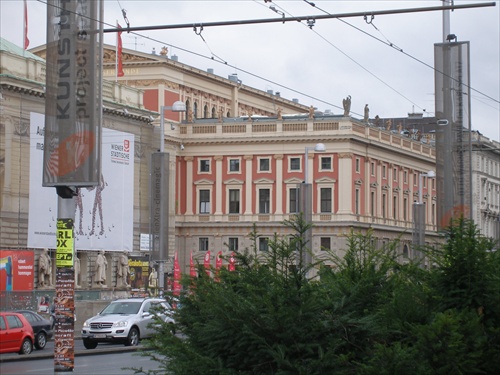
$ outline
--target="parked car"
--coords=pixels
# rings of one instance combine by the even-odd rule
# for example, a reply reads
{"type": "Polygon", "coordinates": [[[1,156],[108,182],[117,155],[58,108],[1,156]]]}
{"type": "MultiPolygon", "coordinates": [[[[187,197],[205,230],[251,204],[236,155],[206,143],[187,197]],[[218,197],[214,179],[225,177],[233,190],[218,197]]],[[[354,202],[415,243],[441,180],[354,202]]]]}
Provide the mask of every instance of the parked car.
{"type": "Polygon", "coordinates": [[[15,312],[22,314],[28,321],[31,325],[33,329],[35,337],[34,344],[35,348],[39,350],[44,349],[48,340],[52,338],[54,333],[53,328],[51,321],[36,313],[32,311],[28,310],[18,310],[15,312]]]}
{"type": "Polygon", "coordinates": [[[166,323],[175,323],[172,317],[173,311],[170,305],[166,300],[158,298],[130,298],[128,299],[120,299],[112,302],[107,306],[97,315],[85,321],[82,328],[82,338],[85,348],[90,349],[95,349],[100,342],[121,342],[128,346],[138,345],[140,340],[151,336],[155,330],[153,317],[156,315],[166,323]]]}
{"type": "Polygon", "coordinates": [[[33,351],[34,337],[33,329],[25,317],[21,314],[13,312],[0,312],[0,353],[6,353],[17,352],[20,354],[29,354],[33,351]]]}

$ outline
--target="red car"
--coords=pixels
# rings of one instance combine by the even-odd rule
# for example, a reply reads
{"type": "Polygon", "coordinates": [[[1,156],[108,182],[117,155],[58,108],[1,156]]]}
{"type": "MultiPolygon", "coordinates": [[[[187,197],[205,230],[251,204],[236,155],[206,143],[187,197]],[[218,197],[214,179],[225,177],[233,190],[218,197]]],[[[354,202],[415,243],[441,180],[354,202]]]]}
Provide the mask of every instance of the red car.
{"type": "Polygon", "coordinates": [[[22,314],[11,312],[0,312],[0,353],[18,352],[20,354],[29,354],[33,351],[34,337],[33,327],[30,324],[22,314]]]}

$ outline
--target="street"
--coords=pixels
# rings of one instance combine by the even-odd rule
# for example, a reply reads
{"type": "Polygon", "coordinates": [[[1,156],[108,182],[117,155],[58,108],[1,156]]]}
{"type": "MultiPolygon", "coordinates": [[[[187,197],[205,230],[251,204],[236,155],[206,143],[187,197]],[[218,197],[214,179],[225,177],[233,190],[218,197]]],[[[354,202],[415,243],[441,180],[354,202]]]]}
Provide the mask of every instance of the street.
{"type": "MultiPolygon", "coordinates": [[[[132,353],[128,352],[120,353],[116,352],[110,353],[102,350],[100,355],[99,350],[95,350],[93,355],[77,356],[75,359],[75,367],[72,374],[89,375],[99,375],[103,374],[110,375],[124,375],[137,373],[130,368],[142,368],[144,371],[158,369],[158,364],[147,357],[142,357],[139,352],[132,353]]],[[[3,375],[18,375],[22,374],[37,375],[47,375],[53,373],[54,369],[54,363],[53,358],[39,359],[5,362],[0,363],[0,373],[3,375]]]]}

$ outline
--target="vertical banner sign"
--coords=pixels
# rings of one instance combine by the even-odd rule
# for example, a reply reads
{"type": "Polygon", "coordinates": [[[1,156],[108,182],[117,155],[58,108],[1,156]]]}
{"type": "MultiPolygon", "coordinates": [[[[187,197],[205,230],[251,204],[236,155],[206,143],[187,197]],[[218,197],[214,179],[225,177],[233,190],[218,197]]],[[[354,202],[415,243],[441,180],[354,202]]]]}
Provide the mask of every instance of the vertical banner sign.
{"type": "Polygon", "coordinates": [[[168,203],[169,167],[169,154],[161,152],[152,153],[150,173],[150,217],[151,246],[151,260],[166,261],[168,256],[169,215],[168,217],[169,207],[168,203]]]}
{"type": "Polygon", "coordinates": [[[100,1],[76,0],[47,0],[47,7],[46,103],[45,112],[44,154],[43,173],[43,186],[53,187],[62,186],[97,186],[101,175],[100,156],[101,134],[100,113],[101,107],[98,88],[101,68],[100,60],[99,35],[97,24],[100,18],[98,12],[100,1]]]}
{"type": "Polygon", "coordinates": [[[56,259],[56,268],[72,268],[74,265],[73,251],[74,247],[73,228],[73,219],[63,219],[57,218],[57,236],[56,259]]]}
{"type": "Polygon", "coordinates": [[[74,369],[74,270],[69,268],[58,269],[56,275],[56,296],[54,301],[55,307],[55,319],[56,323],[54,341],[54,372],[72,372],[74,369]]]}
{"type": "Polygon", "coordinates": [[[456,219],[462,216],[470,219],[472,204],[471,167],[472,163],[470,137],[471,126],[470,117],[470,59],[469,42],[451,42],[434,44],[435,72],[435,114],[437,119],[436,142],[437,215],[438,231],[450,225],[450,219],[456,219]]]}

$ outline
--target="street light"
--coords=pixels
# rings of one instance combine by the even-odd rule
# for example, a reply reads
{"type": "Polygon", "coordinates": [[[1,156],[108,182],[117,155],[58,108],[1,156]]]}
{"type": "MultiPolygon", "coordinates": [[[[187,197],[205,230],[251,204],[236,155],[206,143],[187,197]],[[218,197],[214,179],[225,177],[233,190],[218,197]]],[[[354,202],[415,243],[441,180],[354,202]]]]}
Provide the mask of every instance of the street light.
{"type": "Polygon", "coordinates": [[[160,111],[160,127],[161,137],[160,152],[164,152],[164,138],[163,140],[164,132],[164,114],[165,110],[169,110],[173,112],[185,112],[186,110],[186,106],[184,102],[180,101],[175,101],[172,106],[161,106],[160,111]]]}
{"type": "Polygon", "coordinates": [[[151,258],[159,263],[159,270],[158,274],[159,280],[158,286],[161,294],[163,294],[165,283],[164,284],[165,264],[168,258],[169,216],[169,156],[171,154],[164,152],[164,116],[165,110],[170,110],[174,112],[186,112],[186,106],[184,102],[180,101],[175,101],[172,106],[161,106],[160,111],[160,136],[161,140],[159,151],[152,153],[150,173],[150,186],[151,190],[150,199],[150,231],[152,240],[150,244],[151,248],[151,258]]]}
{"type": "MultiPolygon", "coordinates": [[[[311,184],[308,183],[308,155],[309,151],[321,152],[325,152],[327,147],[322,143],[317,143],[314,147],[310,146],[305,147],[304,177],[304,181],[301,185],[301,211],[303,215],[306,225],[312,224],[312,191],[311,184]]],[[[310,251],[303,249],[302,252],[302,260],[304,268],[310,264],[312,260],[312,256],[310,251]]],[[[305,233],[305,244],[309,244],[311,247],[312,237],[312,228],[308,228],[305,233]]]]}
{"type": "Polygon", "coordinates": [[[421,250],[425,244],[426,216],[425,210],[425,206],[423,202],[423,178],[425,177],[432,178],[436,176],[435,172],[431,170],[426,173],[420,173],[419,179],[418,192],[418,202],[415,202],[413,211],[414,221],[413,244],[416,257],[421,261],[422,255],[421,250]]]}

